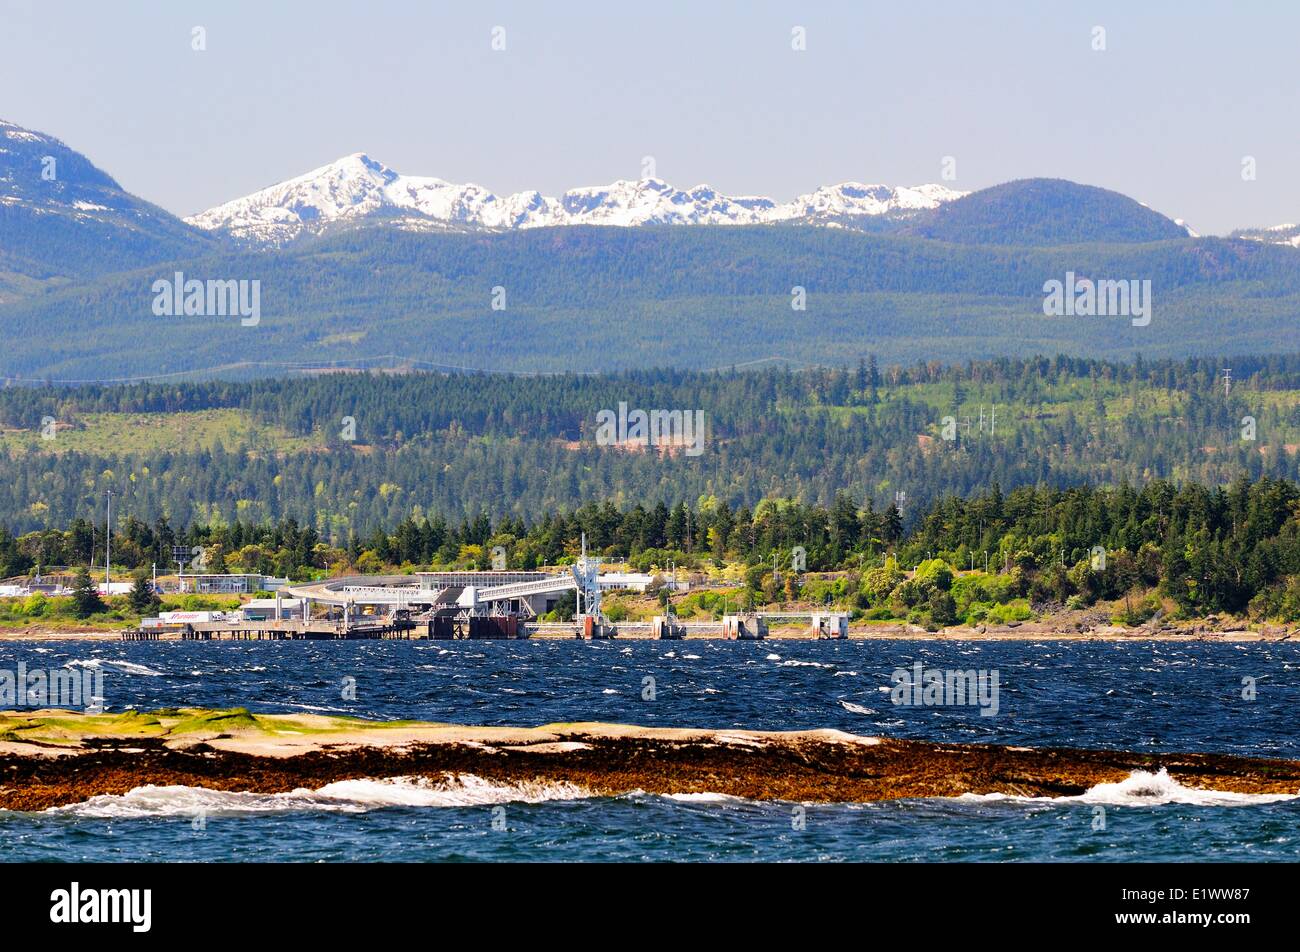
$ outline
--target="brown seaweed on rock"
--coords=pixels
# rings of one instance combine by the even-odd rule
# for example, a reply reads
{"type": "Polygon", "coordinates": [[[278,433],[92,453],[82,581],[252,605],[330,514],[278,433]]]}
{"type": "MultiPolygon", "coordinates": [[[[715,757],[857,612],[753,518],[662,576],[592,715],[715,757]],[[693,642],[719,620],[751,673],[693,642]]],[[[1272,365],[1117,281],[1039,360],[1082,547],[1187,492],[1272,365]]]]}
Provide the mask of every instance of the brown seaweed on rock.
{"type": "Polygon", "coordinates": [[[857,736],[833,730],[778,732],[654,728],[592,723],[556,724],[533,728],[473,727],[402,722],[384,723],[314,715],[270,715],[190,709],[149,714],[93,715],[50,711],[0,714],[0,809],[33,811],[80,802],[97,795],[120,795],[146,785],[180,785],[230,791],[277,793],[353,779],[411,777],[439,780],[468,773],[501,784],[568,783],[602,796],[640,790],[657,794],[716,793],[761,800],[833,802],[996,793],[1040,797],[1074,796],[1098,784],[1120,782],[1136,771],[1164,771],[1184,787],[1240,793],[1295,794],[1300,791],[1300,762],[1208,754],[1165,754],[953,744],[857,736]]]}

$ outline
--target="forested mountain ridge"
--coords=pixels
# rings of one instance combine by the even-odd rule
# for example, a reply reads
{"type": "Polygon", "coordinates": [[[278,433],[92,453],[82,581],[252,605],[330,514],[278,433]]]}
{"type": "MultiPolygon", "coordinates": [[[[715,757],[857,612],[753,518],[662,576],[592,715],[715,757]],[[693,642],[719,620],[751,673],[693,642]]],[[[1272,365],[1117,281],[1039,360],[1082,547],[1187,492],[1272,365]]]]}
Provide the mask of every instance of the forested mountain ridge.
{"type": "Polygon", "coordinates": [[[905,233],[954,243],[1020,246],[1045,246],[1096,243],[1138,243],[1188,238],[1188,228],[1118,192],[1057,179],[1037,178],[1009,182],[983,189],[929,211],[903,227],[905,233]]]}
{"type": "MultiPolygon", "coordinates": [[[[25,382],[268,376],[304,367],[369,367],[381,364],[517,372],[604,372],[663,366],[703,369],[779,358],[799,363],[850,366],[868,352],[893,361],[982,359],[1056,352],[1107,358],[1180,357],[1217,351],[1229,332],[1237,352],[1293,351],[1300,312],[1300,248],[1260,241],[1191,237],[1185,227],[1118,193],[1060,180],[1022,179],[954,198],[946,191],[906,198],[855,187],[806,196],[809,214],[766,224],[669,225],[673,214],[609,218],[606,225],[550,225],[522,230],[460,227],[421,232],[384,213],[370,225],[295,242],[288,248],[251,251],[187,224],[125,191],[106,173],[57,139],[7,123],[0,126],[0,324],[8,331],[0,377],[25,382]],[[1126,317],[1052,317],[1044,314],[1045,288],[1068,277],[1150,284],[1151,321],[1135,328],[1126,317]],[[259,300],[256,317],[214,308],[206,299],[228,281],[259,300]],[[158,307],[161,286],[197,282],[206,293],[193,311],[158,307]],[[888,210],[898,200],[903,213],[855,214],[854,209],[888,210]]],[[[649,181],[626,184],[615,204],[652,199],[680,212],[680,195],[649,181]]],[[[341,188],[325,190],[331,202],[355,199],[344,167],[341,188]]],[[[714,208],[707,188],[689,200],[714,208]]],[[[375,172],[364,156],[343,165],[375,172]]],[[[613,200],[599,188],[581,201],[613,200]]],[[[709,221],[751,220],[709,213],[709,221]]]]}
{"type": "Polygon", "coordinates": [[[1220,350],[1226,327],[1238,352],[1293,351],[1300,308],[1300,249],[1241,240],[1185,238],[1159,242],[1026,248],[968,245],[821,228],[776,225],[739,227],[549,228],[499,234],[348,233],[275,254],[227,254],[115,275],[0,307],[11,340],[0,362],[0,376],[37,380],[95,380],[226,371],[265,376],[300,366],[361,366],[386,354],[418,366],[535,372],[619,370],[651,366],[714,368],[778,356],[795,362],[849,365],[871,351],[887,362],[932,359],[952,361],[1057,352],[1100,357],[1183,356],[1220,350]],[[1151,324],[1135,328],[1126,317],[1051,317],[1044,314],[1044,284],[1067,276],[1151,281],[1151,324]],[[241,327],[239,317],[156,316],[152,283],[178,271],[187,279],[259,281],[260,319],[256,327],[241,327]]]}

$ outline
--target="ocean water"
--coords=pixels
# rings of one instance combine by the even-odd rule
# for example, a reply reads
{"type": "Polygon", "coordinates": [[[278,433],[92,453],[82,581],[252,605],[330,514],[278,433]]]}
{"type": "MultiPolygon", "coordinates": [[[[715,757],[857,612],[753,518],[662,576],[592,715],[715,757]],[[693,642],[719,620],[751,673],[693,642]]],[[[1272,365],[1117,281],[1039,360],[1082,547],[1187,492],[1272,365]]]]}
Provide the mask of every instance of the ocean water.
{"type": "MultiPolygon", "coordinates": [[[[98,667],[109,711],[191,705],[510,725],[596,720],[652,725],[786,730],[830,727],[862,734],[964,742],[1227,753],[1300,759],[1300,645],[1116,642],[592,642],[539,640],[526,642],[176,643],[62,642],[0,645],[0,668],[98,667]],[[928,668],[997,671],[998,714],[982,717],[979,706],[899,707],[890,701],[891,672],[919,662],[928,668]],[[344,680],[355,679],[356,700],[344,700],[344,680]],[[654,700],[644,700],[646,678],[653,678],[654,700]]],[[[1239,796],[1184,789],[1162,774],[1140,774],[1067,800],[991,796],[842,805],[754,802],[715,795],[594,797],[565,785],[507,787],[466,776],[441,780],[361,780],[274,796],[224,793],[191,788],[146,788],[40,814],[0,812],[0,861],[650,860],[1017,861],[1295,860],[1300,857],[1300,798],[1239,796]]]]}

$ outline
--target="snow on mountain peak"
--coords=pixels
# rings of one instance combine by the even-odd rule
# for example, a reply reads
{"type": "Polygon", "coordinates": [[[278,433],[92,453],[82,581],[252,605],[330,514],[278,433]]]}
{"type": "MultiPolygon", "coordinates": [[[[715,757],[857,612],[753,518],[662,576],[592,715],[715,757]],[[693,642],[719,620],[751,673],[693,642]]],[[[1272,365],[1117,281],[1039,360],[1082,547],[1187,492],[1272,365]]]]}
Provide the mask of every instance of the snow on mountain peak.
{"type": "Polygon", "coordinates": [[[849,183],[823,187],[783,204],[762,196],[725,196],[705,183],[683,191],[660,179],[620,180],[609,185],[575,188],[554,199],[532,189],[502,197],[474,184],[457,185],[437,178],[402,175],[360,151],[296,177],[190,217],[188,223],[254,245],[284,245],[305,236],[374,217],[397,218],[405,228],[441,229],[450,228],[516,229],[579,224],[625,226],[652,224],[761,224],[782,222],[827,223],[857,216],[908,216],[966,194],[938,185],[925,185],[909,188],[849,183]]]}
{"type": "Polygon", "coordinates": [[[1292,223],[1286,223],[1259,228],[1240,229],[1233,232],[1230,237],[1245,239],[1270,244],[1285,245],[1294,248],[1300,248],[1300,225],[1292,223]]]}

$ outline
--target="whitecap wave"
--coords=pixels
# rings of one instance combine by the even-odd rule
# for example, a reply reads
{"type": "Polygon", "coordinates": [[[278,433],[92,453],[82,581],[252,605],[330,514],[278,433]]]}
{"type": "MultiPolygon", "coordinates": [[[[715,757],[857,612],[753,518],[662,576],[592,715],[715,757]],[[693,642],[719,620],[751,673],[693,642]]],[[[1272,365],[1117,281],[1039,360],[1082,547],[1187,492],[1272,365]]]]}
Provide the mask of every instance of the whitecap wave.
{"type": "Polygon", "coordinates": [[[81,803],[52,808],[45,812],[86,818],[119,819],[259,814],[298,811],[357,813],[388,807],[466,807],[511,803],[539,803],[548,801],[586,799],[595,794],[568,782],[526,782],[503,784],[466,773],[439,780],[417,777],[336,781],[315,790],[301,788],[288,792],[269,794],[219,790],[179,785],[137,787],[121,795],[99,795],[81,803]]]}
{"type": "Polygon", "coordinates": [[[72,668],[80,667],[91,669],[114,670],[130,674],[137,674],[145,676],[162,676],[163,672],[152,669],[144,665],[116,659],[92,659],[74,659],[65,663],[63,667],[72,668]]]}
{"type": "Polygon", "coordinates": [[[463,774],[441,781],[432,781],[427,778],[397,778],[389,780],[374,780],[366,779],[335,782],[317,790],[316,795],[339,799],[365,806],[405,806],[460,807],[507,803],[538,803],[551,801],[586,799],[596,795],[579,786],[566,782],[536,782],[499,783],[470,774],[463,774]]]}
{"type": "Polygon", "coordinates": [[[1169,776],[1166,769],[1162,768],[1156,773],[1136,771],[1119,783],[1099,784],[1084,793],[1079,799],[1083,802],[1095,804],[1133,806],[1171,803],[1214,806],[1231,806],[1278,802],[1296,799],[1298,794],[1253,794],[1186,787],[1169,776]]]}
{"type": "Polygon", "coordinates": [[[756,802],[737,796],[711,792],[694,792],[690,793],[675,793],[662,795],[664,799],[680,802],[695,803],[747,803],[756,802]]]}
{"type": "Polygon", "coordinates": [[[1134,771],[1121,782],[1095,784],[1081,795],[1066,797],[1026,797],[995,793],[987,794],[964,794],[956,799],[992,802],[996,801],[1044,803],[1078,803],[1107,806],[1155,806],[1175,804],[1220,807],[1254,805],[1296,800],[1300,794],[1258,794],[1194,788],[1185,786],[1170,776],[1164,767],[1157,772],[1134,771]]]}
{"type": "Polygon", "coordinates": [[[840,700],[840,704],[849,712],[862,715],[869,715],[878,713],[874,710],[855,703],[844,700],[840,700]]]}
{"type": "Polygon", "coordinates": [[[280,702],[283,706],[312,712],[335,713],[349,713],[353,710],[346,706],[327,706],[283,701],[285,702],[280,702]]]}

